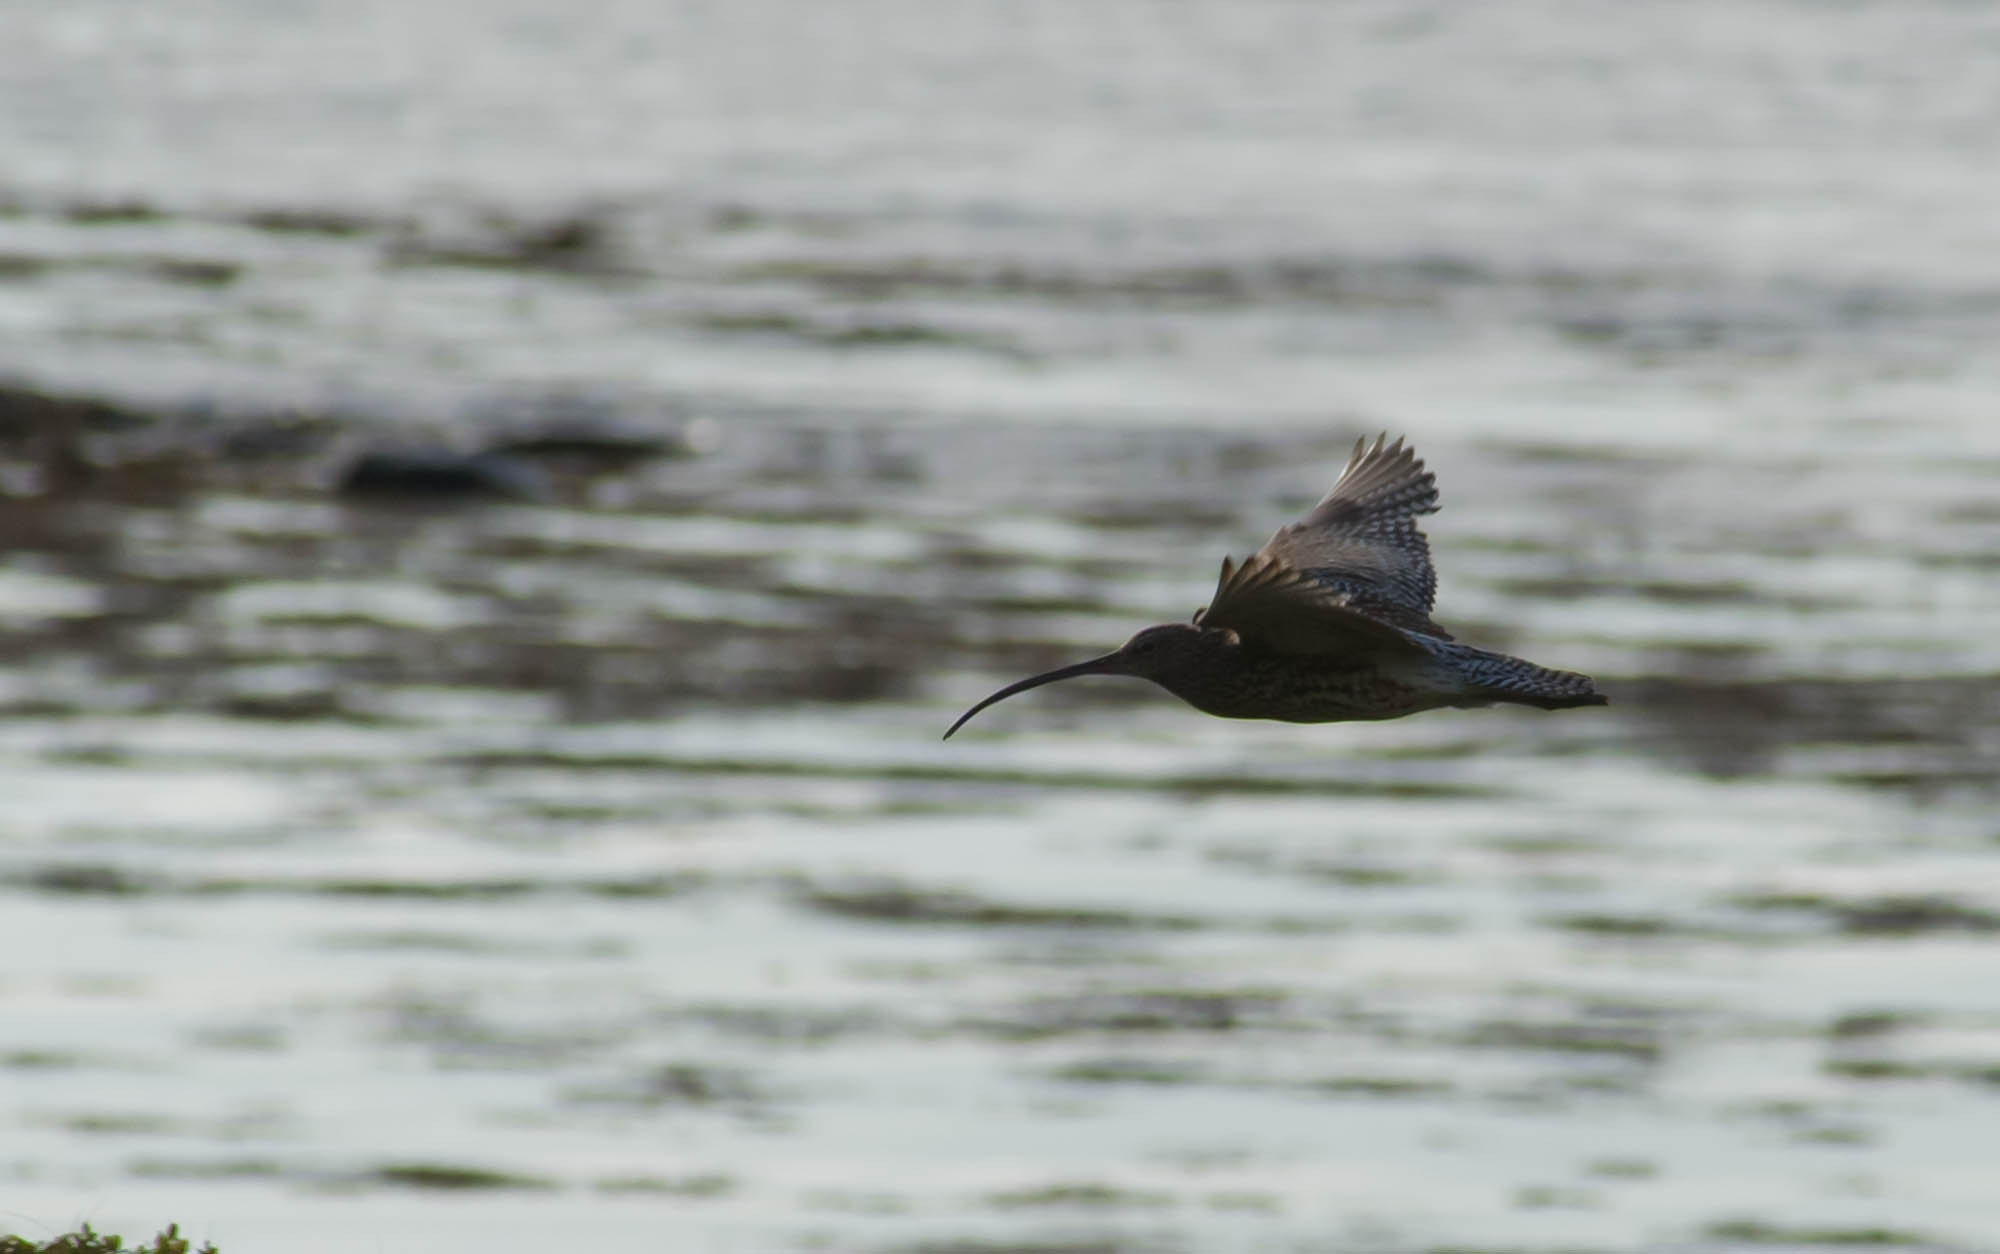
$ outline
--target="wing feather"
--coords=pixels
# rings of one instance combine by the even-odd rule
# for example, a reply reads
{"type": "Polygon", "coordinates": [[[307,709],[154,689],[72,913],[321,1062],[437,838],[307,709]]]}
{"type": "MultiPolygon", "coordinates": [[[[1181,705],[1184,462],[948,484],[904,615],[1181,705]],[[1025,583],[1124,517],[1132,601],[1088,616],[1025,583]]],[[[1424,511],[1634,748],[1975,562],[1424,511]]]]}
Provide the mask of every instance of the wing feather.
{"type": "Polygon", "coordinates": [[[1352,606],[1393,624],[1446,639],[1451,637],[1428,617],[1435,600],[1436,579],[1426,538],[1416,524],[1416,516],[1437,511],[1439,495],[1434,475],[1401,438],[1388,444],[1385,433],[1372,442],[1358,441],[1347,465],[1329,493],[1298,522],[1280,529],[1258,553],[1348,598],[1352,606]]]}
{"type": "Polygon", "coordinates": [[[1260,552],[1238,565],[1225,557],[1214,601],[1195,617],[1198,625],[1232,630],[1248,644],[1275,652],[1298,655],[1344,655],[1357,657],[1418,656],[1429,652],[1406,630],[1356,607],[1348,596],[1260,552]]]}
{"type": "Polygon", "coordinates": [[[1429,652],[1415,637],[1452,638],[1428,616],[1435,595],[1435,576],[1426,539],[1413,520],[1438,508],[1435,477],[1402,439],[1388,444],[1385,433],[1372,443],[1361,439],[1329,494],[1299,521],[1279,530],[1257,553],[1239,565],[1225,558],[1213,602],[1196,616],[1198,624],[1235,630],[1246,642],[1284,654],[1412,656],[1429,652]]]}

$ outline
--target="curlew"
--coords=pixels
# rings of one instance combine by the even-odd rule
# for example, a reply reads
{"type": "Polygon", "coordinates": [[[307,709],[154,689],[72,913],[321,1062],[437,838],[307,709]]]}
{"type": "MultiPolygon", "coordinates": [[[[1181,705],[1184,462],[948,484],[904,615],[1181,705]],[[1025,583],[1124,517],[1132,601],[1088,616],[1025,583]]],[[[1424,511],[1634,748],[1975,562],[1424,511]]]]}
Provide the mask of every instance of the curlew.
{"type": "Polygon", "coordinates": [[[1202,712],[1222,717],[1310,723],[1394,718],[1435,708],[1514,703],[1550,710],[1607,703],[1589,677],[1460,643],[1431,619],[1436,580],[1427,542],[1414,518],[1439,508],[1435,477],[1402,439],[1386,444],[1386,432],[1372,443],[1359,440],[1342,474],[1322,502],[1240,564],[1225,557],[1214,599],[1188,623],[1148,626],[1112,653],[1033,676],[1004,687],[973,706],[944,734],[947,739],[976,714],[1007,697],[1056,681],[1090,675],[1132,676],[1152,681],[1202,712]]]}

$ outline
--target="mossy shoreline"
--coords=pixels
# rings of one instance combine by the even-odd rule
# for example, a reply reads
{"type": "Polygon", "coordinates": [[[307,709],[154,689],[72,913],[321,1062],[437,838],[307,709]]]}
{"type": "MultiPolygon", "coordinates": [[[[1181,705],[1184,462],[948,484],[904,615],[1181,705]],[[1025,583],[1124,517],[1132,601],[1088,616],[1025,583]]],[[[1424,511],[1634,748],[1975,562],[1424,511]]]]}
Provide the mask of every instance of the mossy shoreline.
{"type": "Polygon", "coordinates": [[[195,1247],[179,1233],[178,1224],[170,1224],[152,1241],[127,1247],[120,1236],[98,1233],[85,1223],[77,1231],[58,1236],[43,1244],[17,1235],[0,1235],[0,1254],[220,1254],[211,1242],[195,1247]]]}

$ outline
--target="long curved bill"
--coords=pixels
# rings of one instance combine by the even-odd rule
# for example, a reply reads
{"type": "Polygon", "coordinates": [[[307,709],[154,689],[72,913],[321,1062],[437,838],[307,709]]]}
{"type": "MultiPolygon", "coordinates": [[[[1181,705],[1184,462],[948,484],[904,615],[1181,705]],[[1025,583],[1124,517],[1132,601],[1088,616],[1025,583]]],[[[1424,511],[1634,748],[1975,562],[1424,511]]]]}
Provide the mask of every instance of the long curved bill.
{"type": "Polygon", "coordinates": [[[1045,672],[1008,685],[983,699],[960,716],[942,738],[947,740],[969,720],[983,710],[1011,696],[1047,684],[1084,675],[1117,673],[1111,665],[1120,659],[1118,654],[1113,653],[1045,672]]]}

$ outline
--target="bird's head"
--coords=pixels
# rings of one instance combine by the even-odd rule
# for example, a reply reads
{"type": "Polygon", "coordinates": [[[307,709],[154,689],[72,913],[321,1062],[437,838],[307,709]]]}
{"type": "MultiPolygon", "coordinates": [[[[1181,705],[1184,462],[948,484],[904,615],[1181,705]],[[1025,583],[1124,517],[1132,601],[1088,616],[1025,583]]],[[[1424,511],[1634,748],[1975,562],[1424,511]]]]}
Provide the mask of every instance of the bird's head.
{"type": "Polygon", "coordinates": [[[1190,624],[1169,623],[1147,627],[1134,635],[1115,652],[1097,660],[1105,667],[1096,673],[1126,675],[1154,680],[1179,672],[1191,664],[1196,664],[1212,643],[1205,637],[1217,634],[1190,624]]]}
{"type": "Polygon", "coordinates": [[[944,735],[947,739],[980,711],[1012,695],[1061,680],[1090,675],[1130,676],[1162,682],[1199,663],[1204,654],[1217,647],[1230,633],[1189,624],[1164,624],[1144,628],[1112,653],[1029,677],[993,693],[963,714],[944,735]]]}

